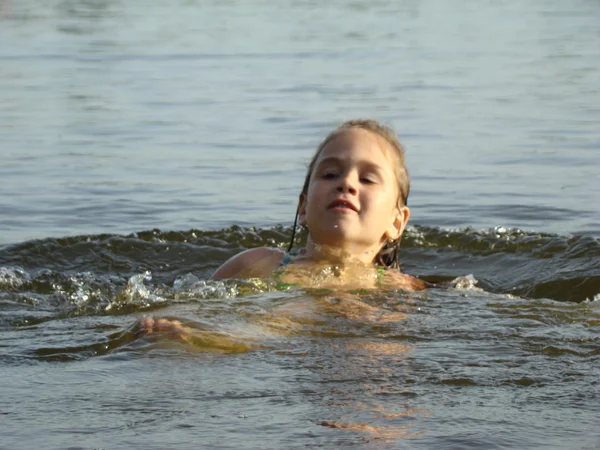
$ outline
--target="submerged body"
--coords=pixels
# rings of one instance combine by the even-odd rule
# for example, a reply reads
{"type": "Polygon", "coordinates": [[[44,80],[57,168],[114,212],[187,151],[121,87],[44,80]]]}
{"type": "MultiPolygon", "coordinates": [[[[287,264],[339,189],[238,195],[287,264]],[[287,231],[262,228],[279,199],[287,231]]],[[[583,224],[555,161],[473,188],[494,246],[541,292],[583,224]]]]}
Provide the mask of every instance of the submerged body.
{"type": "Polygon", "coordinates": [[[276,248],[261,247],[248,250],[237,255],[225,263],[213,274],[212,279],[245,278],[271,278],[279,283],[310,288],[340,289],[344,290],[361,289],[401,289],[409,291],[421,290],[427,287],[426,283],[409,275],[404,274],[394,269],[386,269],[382,267],[360,261],[333,249],[324,250],[321,245],[320,258],[311,258],[303,252],[295,256],[276,248]]]}

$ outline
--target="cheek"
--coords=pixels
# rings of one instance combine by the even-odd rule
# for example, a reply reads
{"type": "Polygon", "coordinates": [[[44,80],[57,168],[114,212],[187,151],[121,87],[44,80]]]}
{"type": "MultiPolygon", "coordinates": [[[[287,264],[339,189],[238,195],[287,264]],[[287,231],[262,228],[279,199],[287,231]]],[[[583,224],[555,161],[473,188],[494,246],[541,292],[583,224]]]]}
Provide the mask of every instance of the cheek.
{"type": "Polygon", "coordinates": [[[397,206],[395,194],[389,190],[378,190],[378,191],[370,193],[370,202],[373,207],[383,212],[389,212],[393,210],[397,206]]]}
{"type": "Polygon", "coordinates": [[[307,200],[308,204],[318,204],[321,199],[323,198],[322,194],[323,188],[322,184],[317,181],[310,185],[307,194],[307,200]]]}

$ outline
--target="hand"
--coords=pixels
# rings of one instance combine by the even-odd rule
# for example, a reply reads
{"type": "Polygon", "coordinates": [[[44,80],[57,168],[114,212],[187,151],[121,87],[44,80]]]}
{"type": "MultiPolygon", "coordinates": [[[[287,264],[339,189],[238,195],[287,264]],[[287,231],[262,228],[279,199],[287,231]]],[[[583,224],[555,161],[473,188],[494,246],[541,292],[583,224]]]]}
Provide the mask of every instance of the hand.
{"type": "Polygon", "coordinates": [[[237,338],[227,333],[214,330],[205,330],[182,325],[180,321],[163,318],[157,319],[150,317],[145,317],[136,323],[136,333],[138,337],[149,337],[154,335],[158,338],[166,337],[172,339],[179,340],[191,345],[194,351],[202,352],[206,351],[224,353],[237,353],[249,351],[253,348],[250,344],[251,339],[245,339],[237,338]]]}
{"type": "Polygon", "coordinates": [[[156,319],[150,316],[140,320],[138,324],[139,328],[138,332],[144,336],[145,336],[155,333],[161,333],[171,338],[180,339],[186,342],[190,342],[190,328],[182,326],[181,321],[162,318],[156,319]]]}

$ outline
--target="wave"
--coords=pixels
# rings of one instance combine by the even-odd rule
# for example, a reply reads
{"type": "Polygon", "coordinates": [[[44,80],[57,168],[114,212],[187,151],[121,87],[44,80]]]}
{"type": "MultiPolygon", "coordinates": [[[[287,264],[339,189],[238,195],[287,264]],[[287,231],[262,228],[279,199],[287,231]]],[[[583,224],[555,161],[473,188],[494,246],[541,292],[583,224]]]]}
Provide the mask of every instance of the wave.
{"type": "MultiPolygon", "coordinates": [[[[234,226],[219,230],[162,231],[157,229],[142,231],[128,235],[103,234],[34,240],[0,247],[0,292],[2,300],[34,304],[67,310],[84,305],[87,312],[103,312],[127,305],[150,305],[158,303],[163,296],[171,300],[177,297],[210,295],[224,297],[240,289],[239,285],[206,281],[215,268],[231,256],[245,249],[260,246],[287,247],[291,233],[291,227],[246,228],[234,226]]],[[[472,273],[484,290],[497,293],[505,293],[527,298],[541,298],[577,302],[598,299],[600,291],[600,243],[597,238],[583,235],[564,236],[497,227],[485,230],[466,229],[450,230],[434,227],[412,226],[403,235],[403,271],[433,282],[446,280],[472,273]]],[[[300,232],[295,245],[302,246],[306,237],[300,232]]]]}

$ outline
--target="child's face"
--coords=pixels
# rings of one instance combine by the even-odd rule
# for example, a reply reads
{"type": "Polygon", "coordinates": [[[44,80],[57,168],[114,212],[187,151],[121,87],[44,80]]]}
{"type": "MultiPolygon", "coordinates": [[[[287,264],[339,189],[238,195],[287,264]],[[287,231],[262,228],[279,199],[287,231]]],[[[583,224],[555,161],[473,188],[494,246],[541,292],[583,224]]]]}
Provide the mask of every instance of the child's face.
{"type": "Polygon", "coordinates": [[[307,194],[301,196],[299,212],[300,223],[307,226],[310,238],[315,244],[348,247],[354,245],[358,248],[377,253],[387,238],[396,239],[402,234],[410,213],[407,207],[398,205],[398,184],[395,174],[397,160],[386,140],[371,132],[357,128],[342,131],[329,141],[318,156],[312,172],[307,194]]]}

